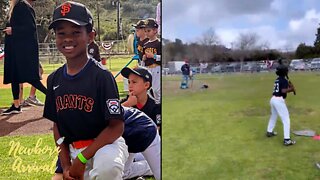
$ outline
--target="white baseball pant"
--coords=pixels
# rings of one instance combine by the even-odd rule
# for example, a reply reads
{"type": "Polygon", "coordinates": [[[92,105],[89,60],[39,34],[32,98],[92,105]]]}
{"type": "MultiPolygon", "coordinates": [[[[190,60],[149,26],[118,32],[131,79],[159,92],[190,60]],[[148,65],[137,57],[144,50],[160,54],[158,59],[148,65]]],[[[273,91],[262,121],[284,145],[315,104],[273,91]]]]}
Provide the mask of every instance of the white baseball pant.
{"type": "Polygon", "coordinates": [[[161,66],[157,66],[153,68],[147,68],[150,72],[152,76],[152,88],[154,95],[155,100],[158,102],[160,102],[161,96],[161,66]]]}
{"type": "MultiPolygon", "coordinates": [[[[86,165],[86,169],[84,175],[84,180],[122,180],[123,172],[125,164],[129,155],[125,141],[122,137],[120,137],[111,144],[106,145],[98,150],[92,158],[87,161],[86,165]]],[[[79,152],[83,151],[86,148],[77,149],[73,148],[70,144],[70,155],[72,159],[76,158],[79,152]]]]}
{"type": "Polygon", "coordinates": [[[281,97],[279,97],[273,96],[270,101],[271,109],[271,114],[268,125],[267,131],[269,132],[273,132],[273,130],[276,124],[277,118],[279,115],[281,119],[283,124],[284,138],[285,139],[290,139],[290,123],[289,112],[286,105],[285,101],[286,100],[281,97]]]}

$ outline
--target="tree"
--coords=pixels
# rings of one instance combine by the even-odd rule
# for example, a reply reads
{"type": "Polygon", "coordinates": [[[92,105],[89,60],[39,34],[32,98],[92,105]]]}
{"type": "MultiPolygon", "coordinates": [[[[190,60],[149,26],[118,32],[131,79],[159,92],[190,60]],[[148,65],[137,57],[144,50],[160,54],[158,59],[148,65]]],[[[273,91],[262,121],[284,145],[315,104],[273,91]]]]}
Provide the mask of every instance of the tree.
{"type": "Polygon", "coordinates": [[[216,35],[215,31],[211,26],[209,29],[202,34],[202,39],[201,37],[200,42],[202,45],[211,46],[220,44],[220,41],[218,36],[216,35]]]}
{"type": "Polygon", "coordinates": [[[251,50],[257,48],[258,46],[257,44],[259,37],[256,33],[252,32],[254,33],[250,33],[244,34],[246,33],[240,33],[239,37],[238,38],[236,43],[236,47],[241,50],[251,50]]]}
{"type": "Polygon", "coordinates": [[[313,53],[314,49],[312,46],[308,46],[304,44],[306,43],[300,43],[296,50],[295,55],[296,57],[300,59],[303,58],[309,58],[313,56],[314,52],[313,53]]]}
{"type": "Polygon", "coordinates": [[[315,39],[314,45],[315,47],[320,46],[320,27],[318,28],[317,28],[316,41],[315,39]]]}

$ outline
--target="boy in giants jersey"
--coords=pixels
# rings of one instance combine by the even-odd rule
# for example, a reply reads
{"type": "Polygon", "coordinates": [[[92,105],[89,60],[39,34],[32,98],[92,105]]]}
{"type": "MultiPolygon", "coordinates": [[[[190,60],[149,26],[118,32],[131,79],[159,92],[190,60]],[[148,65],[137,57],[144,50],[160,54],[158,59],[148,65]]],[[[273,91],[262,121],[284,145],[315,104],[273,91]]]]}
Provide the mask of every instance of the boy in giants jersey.
{"type": "Polygon", "coordinates": [[[47,82],[48,92],[46,98],[44,112],[44,117],[54,122],[53,132],[56,141],[61,150],[59,156],[63,170],[63,175],[64,179],[93,179],[116,180],[122,180],[124,165],[128,157],[127,147],[124,140],[121,136],[124,130],[123,110],[120,106],[117,86],[114,78],[112,74],[101,66],[98,62],[88,57],[87,46],[94,38],[94,33],[92,32],[93,20],[91,13],[83,4],[67,1],[56,8],[53,15],[53,20],[48,29],[54,29],[56,40],[56,45],[59,51],[66,57],[67,63],[51,74],[48,78],[47,82]]]}
{"type": "Polygon", "coordinates": [[[268,137],[272,137],[278,134],[272,130],[274,129],[277,120],[277,116],[280,116],[281,119],[283,124],[284,136],[284,142],[283,142],[285,146],[293,145],[296,143],[295,141],[290,139],[290,121],[289,114],[285,101],[288,92],[294,92],[294,88],[292,84],[288,83],[288,81],[286,78],[288,72],[288,68],[284,65],[279,65],[276,70],[276,74],[278,75],[278,78],[276,79],[274,84],[273,95],[270,101],[271,109],[271,114],[268,125],[267,130],[266,136],[268,137]]]}
{"type": "Polygon", "coordinates": [[[145,20],[145,31],[146,35],[149,39],[149,41],[144,44],[143,51],[143,56],[142,60],[144,61],[145,65],[151,73],[152,75],[152,86],[153,94],[156,100],[160,102],[161,90],[160,84],[161,74],[161,44],[160,40],[157,38],[158,32],[158,25],[154,19],[150,18],[149,18],[145,20]]]}

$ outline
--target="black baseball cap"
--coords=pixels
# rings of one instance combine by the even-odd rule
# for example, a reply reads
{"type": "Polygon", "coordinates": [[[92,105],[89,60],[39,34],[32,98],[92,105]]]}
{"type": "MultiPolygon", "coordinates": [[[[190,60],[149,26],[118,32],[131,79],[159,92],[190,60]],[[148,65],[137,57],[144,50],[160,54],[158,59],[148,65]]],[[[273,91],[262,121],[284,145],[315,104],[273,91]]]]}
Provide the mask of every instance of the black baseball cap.
{"type": "Polygon", "coordinates": [[[139,76],[145,80],[146,81],[150,83],[150,87],[149,88],[152,86],[152,76],[148,69],[147,69],[143,67],[137,67],[133,69],[131,69],[127,67],[126,67],[121,70],[121,75],[126,78],[128,79],[130,74],[132,73],[139,76]]]}
{"type": "Polygon", "coordinates": [[[154,20],[156,19],[151,18],[149,18],[145,20],[145,28],[158,28],[158,25],[156,21],[154,20]]]}
{"type": "Polygon", "coordinates": [[[54,11],[53,15],[53,19],[50,25],[49,24],[49,29],[55,28],[57,24],[57,22],[62,21],[68,21],[77,25],[82,26],[91,25],[93,28],[93,18],[90,11],[82,4],[77,2],[70,1],[66,1],[66,2],[58,6],[54,11]]]}
{"type": "Polygon", "coordinates": [[[131,25],[137,29],[140,29],[145,28],[145,24],[144,20],[140,20],[137,22],[138,23],[131,25]]]}

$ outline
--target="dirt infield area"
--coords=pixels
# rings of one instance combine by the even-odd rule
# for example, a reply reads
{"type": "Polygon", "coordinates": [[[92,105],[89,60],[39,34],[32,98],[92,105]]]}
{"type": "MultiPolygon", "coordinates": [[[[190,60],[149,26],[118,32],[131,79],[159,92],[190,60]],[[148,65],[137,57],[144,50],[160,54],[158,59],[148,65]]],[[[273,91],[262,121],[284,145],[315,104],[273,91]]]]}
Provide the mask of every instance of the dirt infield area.
{"type": "MultiPolygon", "coordinates": [[[[53,123],[50,121],[42,117],[43,113],[43,107],[35,106],[36,107],[31,106],[29,107],[22,108],[22,113],[13,115],[6,115],[0,116],[0,137],[10,135],[22,135],[41,134],[48,133],[52,132],[52,127],[53,123]]],[[[5,109],[1,109],[0,112],[1,112],[5,109]]]]}

